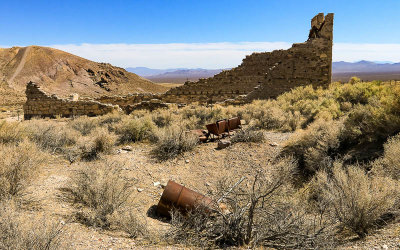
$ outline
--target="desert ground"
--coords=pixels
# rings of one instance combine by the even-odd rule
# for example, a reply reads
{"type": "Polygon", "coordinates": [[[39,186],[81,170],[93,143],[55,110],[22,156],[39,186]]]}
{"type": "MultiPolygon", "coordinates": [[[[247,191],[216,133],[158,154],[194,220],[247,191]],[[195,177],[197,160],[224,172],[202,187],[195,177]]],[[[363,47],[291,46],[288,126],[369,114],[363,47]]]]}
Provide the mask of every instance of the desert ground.
{"type": "Polygon", "coordinates": [[[354,77],[348,84],[334,83],[327,88],[299,87],[274,99],[254,102],[238,106],[204,106],[193,104],[182,108],[174,107],[152,111],[135,111],[129,115],[115,113],[104,116],[22,120],[6,110],[0,122],[0,201],[2,205],[0,212],[1,249],[121,249],[144,248],[282,248],[395,249],[400,247],[399,194],[399,160],[400,141],[397,134],[400,130],[398,94],[398,85],[391,82],[362,82],[354,77]],[[227,205],[225,210],[217,209],[210,214],[199,207],[185,215],[172,209],[172,220],[158,215],[155,209],[169,179],[227,205]],[[230,147],[218,149],[218,139],[200,143],[192,130],[205,129],[205,125],[223,118],[241,117],[242,129],[221,140],[232,142],[230,147]]]}

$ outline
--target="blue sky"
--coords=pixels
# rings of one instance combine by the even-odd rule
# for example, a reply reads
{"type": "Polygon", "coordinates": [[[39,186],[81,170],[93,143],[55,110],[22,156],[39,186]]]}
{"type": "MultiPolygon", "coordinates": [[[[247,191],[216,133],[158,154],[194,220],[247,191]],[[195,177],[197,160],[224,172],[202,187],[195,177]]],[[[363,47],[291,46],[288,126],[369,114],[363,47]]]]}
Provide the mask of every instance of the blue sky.
{"type": "MultiPolygon", "coordinates": [[[[0,0],[0,47],[35,45],[57,47],[93,60],[107,61],[120,66],[177,67],[205,67],[209,68],[232,67],[239,63],[243,53],[248,55],[252,51],[285,48],[294,42],[303,42],[307,38],[311,18],[319,12],[335,12],[334,41],[338,48],[335,59],[350,61],[368,59],[379,61],[400,61],[400,48],[397,52],[400,41],[400,0],[359,1],[325,0],[316,1],[274,0],[254,1],[219,0],[209,1],[172,0],[94,1],[73,0],[65,1],[12,1],[0,0]],[[208,54],[203,49],[199,50],[197,45],[204,45],[208,49],[210,44],[219,44],[214,50],[225,50],[228,43],[227,57],[225,61],[216,63],[219,58],[210,58],[212,51],[208,54]],[[350,57],[348,51],[361,46],[374,45],[350,57]],[[229,56],[232,51],[232,46],[236,46],[235,51],[235,57],[229,56]],[[167,49],[180,52],[171,54],[167,49]],[[179,60],[168,59],[169,55],[179,60]],[[124,53],[124,48],[131,52],[124,53]],[[156,57],[157,53],[165,56],[156,57]],[[205,57],[201,60],[196,64],[196,60],[205,57]],[[339,50],[344,46],[347,50],[339,50]],[[241,47],[245,41],[246,47],[241,47]],[[193,58],[183,58],[189,55],[193,58]]],[[[217,57],[222,55],[216,52],[217,57]]]]}

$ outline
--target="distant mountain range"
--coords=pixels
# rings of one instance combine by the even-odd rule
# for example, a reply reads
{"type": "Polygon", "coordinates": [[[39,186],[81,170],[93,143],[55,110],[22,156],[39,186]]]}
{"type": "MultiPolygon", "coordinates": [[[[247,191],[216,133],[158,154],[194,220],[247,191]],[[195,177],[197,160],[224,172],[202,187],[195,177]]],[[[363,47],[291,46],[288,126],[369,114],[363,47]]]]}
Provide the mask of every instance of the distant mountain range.
{"type": "MultiPolygon", "coordinates": [[[[332,69],[332,79],[335,81],[346,81],[353,76],[357,76],[364,80],[379,80],[400,79],[400,63],[376,62],[366,61],[353,62],[355,63],[341,61],[337,62],[333,62],[332,69]]],[[[154,69],[143,67],[137,67],[135,68],[126,68],[126,70],[146,78],[154,82],[163,83],[183,83],[188,80],[192,81],[196,81],[200,78],[209,78],[225,69],[204,69],[200,68],[194,69],[182,68],[160,69],[154,69]]]]}
{"type": "Polygon", "coordinates": [[[365,60],[353,63],[352,63],[340,61],[341,62],[334,62],[332,66],[332,70],[334,74],[337,73],[361,72],[367,73],[368,72],[399,72],[400,74],[400,63],[379,63],[368,61],[363,61],[365,60]]]}
{"type": "Polygon", "coordinates": [[[192,69],[185,68],[165,69],[153,69],[142,67],[137,67],[135,68],[126,68],[127,71],[134,73],[141,76],[154,82],[161,83],[183,83],[188,80],[192,81],[196,81],[201,78],[206,78],[211,77],[225,69],[204,69],[200,68],[192,69]]]}

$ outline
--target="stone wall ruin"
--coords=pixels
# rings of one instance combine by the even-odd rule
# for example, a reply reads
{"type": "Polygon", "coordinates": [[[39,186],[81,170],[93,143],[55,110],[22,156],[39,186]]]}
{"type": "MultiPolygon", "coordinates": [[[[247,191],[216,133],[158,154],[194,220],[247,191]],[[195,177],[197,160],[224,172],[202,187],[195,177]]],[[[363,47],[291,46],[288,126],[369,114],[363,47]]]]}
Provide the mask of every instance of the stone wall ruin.
{"type": "Polygon", "coordinates": [[[33,117],[47,117],[54,118],[58,116],[62,117],[81,116],[85,115],[88,116],[94,116],[101,115],[120,110],[118,106],[109,104],[105,104],[95,101],[88,100],[80,101],[75,95],[72,100],[62,99],[54,95],[49,95],[39,88],[39,86],[32,82],[28,82],[26,90],[27,102],[23,105],[24,115],[24,119],[30,119],[33,117]]]}
{"type": "Polygon", "coordinates": [[[26,91],[27,101],[24,106],[24,115],[27,120],[35,116],[46,117],[60,116],[64,117],[84,115],[93,116],[105,114],[121,108],[128,114],[135,110],[142,109],[152,110],[159,108],[168,107],[168,103],[186,104],[197,102],[201,104],[210,103],[241,104],[257,99],[266,99],[275,97],[298,86],[309,85],[326,87],[331,81],[333,33],[333,22],[334,14],[330,13],[326,15],[320,13],[311,20],[311,27],[307,42],[293,44],[288,50],[277,50],[270,52],[256,53],[246,56],[238,67],[224,71],[212,77],[194,82],[188,81],[182,86],[171,89],[162,95],[146,94],[132,94],[125,96],[105,96],[92,100],[80,100],[76,97],[68,100],[48,95],[32,82],[28,83],[26,91]]]}
{"type": "Polygon", "coordinates": [[[334,14],[330,13],[325,16],[320,13],[311,20],[311,27],[307,41],[303,43],[297,43],[287,50],[277,50],[270,52],[254,53],[244,58],[242,64],[237,67],[230,70],[224,71],[212,77],[205,79],[201,79],[197,82],[187,82],[182,86],[169,90],[162,98],[163,101],[177,103],[189,103],[193,102],[206,103],[222,102],[228,99],[234,99],[241,95],[247,95],[247,100],[262,99],[273,98],[295,87],[299,86],[312,84],[314,86],[327,86],[331,81],[333,26],[333,20],[334,14]]]}

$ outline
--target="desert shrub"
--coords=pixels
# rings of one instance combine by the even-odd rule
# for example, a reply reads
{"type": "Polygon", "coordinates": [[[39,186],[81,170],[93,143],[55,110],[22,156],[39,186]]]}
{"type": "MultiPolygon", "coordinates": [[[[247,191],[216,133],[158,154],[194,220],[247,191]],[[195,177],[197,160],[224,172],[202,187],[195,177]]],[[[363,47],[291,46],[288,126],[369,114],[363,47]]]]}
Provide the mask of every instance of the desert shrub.
{"type": "MultiPolygon", "coordinates": [[[[117,213],[116,214],[114,221],[119,226],[117,227],[127,233],[130,238],[139,238],[137,237],[149,238],[149,232],[147,228],[146,224],[139,220],[138,216],[131,211],[126,211],[117,213]]],[[[151,238],[154,238],[155,234],[152,234],[151,238]]]]}
{"type": "Polygon", "coordinates": [[[17,145],[6,145],[0,144],[0,200],[20,195],[30,183],[36,175],[38,167],[44,162],[44,158],[41,152],[37,149],[36,145],[26,140],[25,140],[17,145]]]}
{"type": "Polygon", "coordinates": [[[282,155],[292,155],[298,160],[299,168],[305,176],[314,174],[321,166],[329,167],[331,164],[337,150],[340,145],[340,134],[343,126],[341,121],[332,121],[318,120],[312,124],[306,129],[298,132],[289,140],[282,151],[282,155]]]}
{"type": "Polygon", "coordinates": [[[98,121],[99,125],[112,125],[112,124],[120,122],[122,119],[123,115],[116,112],[112,112],[114,113],[109,113],[98,118],[98,121]]]}
{"type": "Polygon", "coordinates": [[[79,139],[79,134],[75,131],[68,128],[60,124],[52,124],[48,122],[42,121],[33,121],[28,124],[29,137],[32,141],[36,143],[41,149],[49,151],[52,153],[58,152],[62,152],[65,147],[72,146],[76,144],[78,137],[79,139]]]}
{"type": "Polygon", "coordinates": [[[97,120],[93,119],[95,118],[84,117],[80,117],[70,121],[68,125],[72,128],[79,132],[84,136],[85,136],[91,133],[91,131],[95,129],[97,126],[98,125],[97,120]]]}
{"type": "Polygon", "coordinates": [[[125,143],[141,141],[149,138],[154,131],[155,130],[155,126],[151,119],[147,117],[143,117],[138,119],[134,119],[130,118],[131,119],[124,120],[115,127],[115,132],[119,137],[118,141],[122,144],[125,143]]]}
{"type": "Polygon", "coordinates": [[[43,218],[27,218],[27,216],[23,216],[18,212],[16,208],[9,203],[4,203],[0,203],[0,249],[30,249],[34,250],[55,249],[60,249],[61,245],[60,243],[64,233],[62,224],[46,220],[43,218]]]}
{"type": "Polygon", "coordinates": [[[175,115],[174,117],[170,110],[159,110],[155,112],[152,115],[152,120],[156,125],[158,127],[162,128],[171,125],[175,117],[175,119],[176,119],[175,115]]]}
{"type": "Polygon", "coordinates": [[[381,145],[388,137],[400,132],[400,118],[396,112],[389,112],[390,108],[377,101],[377,103],[365,105],[356,105],[349,114],[345,122],[344,131],[345,140],[350,144],[357,144],[369,142],[377,142],[381,145]]]}
{"type": "Polygon", "coordinates": [[[121,171],[122,170],[121,165],[117,162],[113,162],[103,161],[105,162],[89,165],[75,174],[69,186],[62,189],[64,196],[67,200],[75,204],[80,204],[83,208],[75,214],[77,220],[87,225],[105,228],[109,228],[111,224],[110,221],[112,215],[119,209],[126,205],[133,191],[132,184],[122,178],[121,171]]]}
{"type": "Polygon", "coordinates": [[[294,166],[293,162],[284,160],[274,167],[270,165],[269,172],[258,170],[250,177],[238,185],[232,191],[232,181],[222,181],[221,189],[217,193],[222,194],[223,200],[229,211],[217,208],[211,214],[200,207],[191,211],[185,216],[177,212],[172,213],[171,228],[167,233],[166,238],[174,242],[203,248],[236,247],[246,246],[250,247],[295,248],[315,248],[332,241],[328,239],[329,231],[325,222],[320,220],[316,224],[315,217],[307,215],[300,206],[301,202],[296,202],[291,198],[292,190],[288,185],[293,174],[294,166]]]}
{"type": "Polygon", "coordinates": [[[357,166],[349,166],[344,169],[340,163],[336,162],[331,170],[331,174],[327,171],[319,171],[316,176],[316,183],[321,193],[320,197],[325,204],[329,207],[333,220],[338,221],[342,226],[351,230],[362,238],[366,236],[369,230],[376,225],[378,219],[392,208],[396,200],[396,192],[397,184],[390,179],[377,176],[368,176],[363,169],[357,166]]]}
{"type": "Polygon", "coordinates": [[[250,127],[245,129],[240,130],[233,135],[231,139],[232,144],[233,143],[242,142],[253,142],[258,143],[263,141],[264,140],[264,136],[263,131],[256,130],[254,127],[250,127]]]}
{"type": "Polygon", "coordinates": [[[387,141],[384,146],[384,152],[383,156],[376,160],[371,164],[373,172],[382,176],[387,176],[392,178],[396,180],[400,180],[400,135],[396,135],[387,141]]]}
{"type": "Polygon", "coordinates": [[[95,129],[90,135],[89,139],[83,140],[83,144],[80,146],[81,152],[82,150],[81,157],[82,159],[90,161],[90,160],[94,160],[99,158],[101,154],[111,154],[113,147],[116,143],[117,140],[116,135],[104,128],[95,129]]]}
{"type": "Polygon", "coordinates": [[[200,128],[209,123],[215,122],[215,121],[226,118],[222,107],[217,106],[210,108],[199,106],[201,107],[190,107],[184,108],[182,112],[183,118],[184,119],[196,118],[197,121],[196,128],[200,128]]]}
{"type": "Polygon", "coordinates": [[[15,122],[14,123],[10,123],[5,121],[0,121],[0,143],[14,143],[22,141],[23,139],[26,135],[26,131],[23,126],[19,123],[15,122]]]}
{"type": "Polygon", "coordinates": [[[198,138],[193,134],[189,132],[185,131],[181,128],[177,126],[173,126],[160,131],[158,132],[157,138],[157,142],[152,152],[155,157],[160,160],[167,160],[175,157],[185,152],[193,150],[198,142],[198,138]]]}
{"type": "Polygon", "coordinates": [[[276,129],[282,131],[290,131],[297,128],[293,128],[285,127],[289,125],[288,120],[291,114],[290,112],[286,112],[275,104],[273,101],[256,101],[249,105],[249,112],[244,115],[244,119],[248,121],[252,121],[256,127],[263,129],[276,129]]]}

